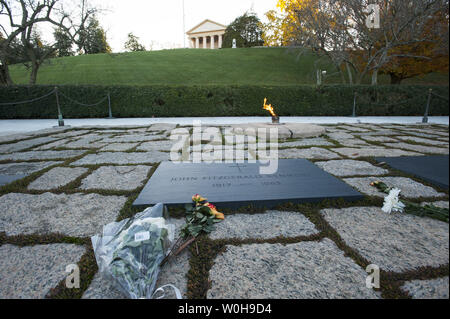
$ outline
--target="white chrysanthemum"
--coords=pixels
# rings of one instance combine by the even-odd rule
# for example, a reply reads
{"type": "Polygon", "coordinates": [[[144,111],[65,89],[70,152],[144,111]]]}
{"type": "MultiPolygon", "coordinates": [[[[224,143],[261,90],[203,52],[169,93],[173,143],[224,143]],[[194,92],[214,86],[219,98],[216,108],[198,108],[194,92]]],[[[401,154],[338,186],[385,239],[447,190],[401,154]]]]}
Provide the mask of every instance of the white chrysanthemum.
{"type": "Polygon", "coordinates": [[[393,212],[403,212],[405,206],[399,199],[399,195],[401,191],[400,189],[395,188],[390,191],[390,193],[385,197],[384,201],[384,205],[382,209],[385,212],[389,214],[393,212]]]}

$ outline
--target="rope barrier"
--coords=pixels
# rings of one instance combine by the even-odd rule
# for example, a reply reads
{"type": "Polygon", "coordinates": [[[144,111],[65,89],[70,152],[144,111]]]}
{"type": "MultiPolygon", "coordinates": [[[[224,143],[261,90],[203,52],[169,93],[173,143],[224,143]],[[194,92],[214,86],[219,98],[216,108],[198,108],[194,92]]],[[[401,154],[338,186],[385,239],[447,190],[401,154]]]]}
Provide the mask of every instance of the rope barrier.
{"type": "Polygon", "coordinates": [[[449,101],[449,99],[443,96],[437,94],[433,92],[431,94],[442,99],[446,101],[449,101]]]}
{"type": "Polygon", "coordinates": [[[25,101],[16,102],[0,103],[0,106],[7,106],[16,105],[25,104],[41,100],[55,93],[55,89],[53,90],[47,94],[41,97],[25,101]]]}
{"type": "Polygon", "coordinates": [[[72,102],[78,104],[82,106],[90,107],[92,106],[96,106],[100,104],[108,99],[108,96],[104,97],[103,99],[96,103],[92,104],[88,104],[82,103],[71,98],[59,91],[59,94],[67,99],[72,102]]]}

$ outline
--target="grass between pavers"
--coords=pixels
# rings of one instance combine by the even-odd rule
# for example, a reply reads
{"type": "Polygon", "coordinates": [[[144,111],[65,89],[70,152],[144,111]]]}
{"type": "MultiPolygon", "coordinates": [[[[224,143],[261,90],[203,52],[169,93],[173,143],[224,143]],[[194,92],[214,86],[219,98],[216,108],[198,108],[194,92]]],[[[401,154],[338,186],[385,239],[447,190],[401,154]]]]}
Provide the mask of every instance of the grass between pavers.
{"type": "MultiPolygon", "coordinates": [[[[320,213],[321,209],[330,208],[340,209],[350,207],[370,207],[382,205],[382,198],[367,197],[363,200],[358,202],[346,202],[342,200],[330,201],[326,200],[319,204],[287,204],[279,206],[274,210],[296,212],[303,214],[315,225],[319,233],[311,236],[292,238],[285,238],[281,237],[265,240],[248,240],[230,239],[212,240],[205,236],[198,237],[197,246],[192,245],[190,248],[191,257],[190,262],[190,269],[187,275],[188,283],[187,297],[190,299],[205,299],[211,286],[209,278],[209,272],[212,267],[217,256],[225,251],[227,245],[239,245],[258,243],[269,243],[290,244],[305,241],[319,241],[325,238],[329,238],[336,244],[339,249],[343,251],[346,257],[350,257],[354,262],[364,269],[371,264],[368,260],[363,257],[354,249],[348,246],[336,230],[330,226],[320,213]]],[[[407,281],[414,280],[424,280],[444,277],[449,275],[449,264],[438,267],[422,267],[401,273],[394,273],[381,270],[380,274],[381,282],[381,288],[376,290],[381,292],[381,297],[391,299],[400,299],[411,298],[407,293],[399,288],[407,281]]],[[[238,212],[240,213],[248,212],[248,207],[238,212]]]]}
{"type": "MultiPolygon", "coordinates": [[[[363,258],[343,242],[338,233],[334,231],[319,213],[322,208],[341,208],[359,206],[382,206],[382,198],[366,196],[363,201],[351,203],[342,201],[328,201],[318,204],[299,205],[287,204],[278,208],[279,210],[296,211],[305,215],[314,223],[320,232],[311,236],[291,238],[284,238],[280,237],[266,240],[225,240],[213,241],[205,237],[200,238],[198,243],[199,251],[198,256],[196,247],[191,247],[190,269],[188,275],[188,298],[205,298],[209,285],[208,278],[210,269],[216,256],[224,249],[226,244],[237,245],[256,243],[279,243],[286,244],[304,241],[317,241],[327,237],[333,240],[337,245],[341,249],[359,265],[363,267],[368,265],[368,261],[363,258]]],[[[82,287],[77,290],[65,288],[65,280],[61,282],[56,288],[51,290],[47,297],[54,298],[80,298],[89,286],[97,270],[96,262],[89,239],[65,237],[61,235],[42,235],[7,237],[0,233],[0,245],[8,243],[19,245],[30,245],[56,243],[72,243],[87,246],[87,251],[79,263],[82,279],[82,287]]],[[[405,281],[421,279],[430,279],[448,276],[448,264],[437,268],[427,267],[403,273],[394,273],[382,272],[382,296],[386,298],[405,298],[410,297],[400,289],[405,281]]],[[[0,194],[16,191],[21,193],[25,191],[29,183],[33,181],[55,167],[61,166],[65,167],[89,154],[98,152],[95,150],[90,150],[76,158],[64,159],[63,163],[56,164],[0,189],[0,194]]],[[[119,194],[128,196],[128,200],[120,212],[117,221],[131,217],[142,210],[131,206],[144,186],[136,190],[119,194]]],[[[228,214],[254,214],[261,213],[265,210],[249,206],[233,211],[223,210],[228,214]]],[[[63,192],[84,192],[76,189],[81,183],[83,177],[78,178],[58,191],[63,192]]],[[[385,176],[399,176],[408,177],[423,184],[428,184],[411,176],[389,168],[391,173],[385,176]]],[[[171,217],[184,217],[184,210],[171,210],[171,217]]],[[[159,165],[157,164],[152,167],[143,185],[148,181],[159,165]]],[[[101,166],[119,164],[102,164],[100,165],[83,165],[92,171],[101,166]]],[[[116,195],[117,193],[101,190],[94,190],[92,192],[107,195],[116,195]]],[[[419,201],[448,200],[448,196],[444,198],[431,198],[416,199],[419,201]]],[[[379,164],[370,158],[358,158],[353,160],[364,160],[379,166],[379,164]]],[[[311,161],[316,162],[325,160],[316,159],[311,161]]],[[[445,193],[448,195],[448,191],[438,190],[445,193]]],[[[33,160],[38,163],[43,160],[33,160]]]]}

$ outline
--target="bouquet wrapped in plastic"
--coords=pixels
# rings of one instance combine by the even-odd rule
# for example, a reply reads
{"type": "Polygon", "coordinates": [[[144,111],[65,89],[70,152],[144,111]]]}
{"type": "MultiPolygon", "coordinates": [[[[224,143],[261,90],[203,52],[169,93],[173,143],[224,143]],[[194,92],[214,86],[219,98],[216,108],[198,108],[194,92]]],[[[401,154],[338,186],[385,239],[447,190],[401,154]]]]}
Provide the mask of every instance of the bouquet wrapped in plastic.
{"type": "Polygon", "coordinates": [[[131,299],[151,299],[155,292],[155,287],[160,270],[160,264],[167,254],[174,239],[174,225],[167,224],[163,216],[164,205],[158,204],[131,218],[104,226],[102,234],[91,238],[99,270],[105,277],[111,279],[117,288],[131,299]]]}

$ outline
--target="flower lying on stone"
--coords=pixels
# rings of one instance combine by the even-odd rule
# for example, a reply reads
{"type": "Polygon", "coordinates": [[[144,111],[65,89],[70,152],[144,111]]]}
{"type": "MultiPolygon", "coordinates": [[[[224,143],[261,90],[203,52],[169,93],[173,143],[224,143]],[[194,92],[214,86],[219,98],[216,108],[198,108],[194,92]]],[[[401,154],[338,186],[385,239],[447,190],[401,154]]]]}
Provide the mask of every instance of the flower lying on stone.
{"type": "Polygon", "coordinates": [[[215,207],[213,204],[207,203],[207,205],[206,206],[210,208],[212,215],[214,215],[217,219],[224,220],[224,214],[217,211],[216,205],[215,207]]]}
{"type": "Polygon", "coordinates": [[[401,190],[396,188],[390,187],[384,183],[380,181],[376,181],[369,184],[374,187],[375,187],[382,192],[388,194],[384,200],[384,204],[382,210],[387,213],[397,212],[401,212],[422,217],[427,217],[439,220],[445,222],[449,223],[449,209],[437,207],[432,204],[427,204],[423,206],[419,204],[412,202],[402,198],[402,201],[400,201],[400,196],[401,190]]]}
{"type": "Polygon", "coordinates": [[[389,194],[385,197],[384,201],[384,205],[382,209],[386,213],[390,214],[393,212],[403,212],[405,205],[400,201],[399,197],[401,190],[396,188],[390,190],[389,194]]]}

